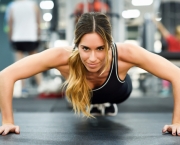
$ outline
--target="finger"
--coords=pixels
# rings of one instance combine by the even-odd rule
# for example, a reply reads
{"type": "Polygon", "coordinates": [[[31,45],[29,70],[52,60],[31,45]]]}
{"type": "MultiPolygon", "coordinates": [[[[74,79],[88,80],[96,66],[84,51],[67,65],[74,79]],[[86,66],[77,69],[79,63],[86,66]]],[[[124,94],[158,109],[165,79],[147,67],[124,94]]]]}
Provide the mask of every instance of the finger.
{"type": "Polygon", "coordinates": [[[172,133],[172,130],[173,126],[172,125],[168,125],[167,132],[172,133]]]}
{"type": "Polygon", "coordinates": [[[15,132],[16,126],[11,126],[9,132],[15,132]]]}
{"type": "Polygon", "coordinates": [[[165,133],[167,130],[168,132],[169,125],[165,125],[163,128],[162,132],[165,133]]]}
{"type": "Polygon", "coordinates": [[[2,134],[4,130],[4,127],[1,127],[0,130],[0,134],[2,134]]]}
{"type": "Polygon", "coordinates": [[[177,129],[174,125],[172,128],[172,135],[175,136],[176,136],[176,129],[177,129]]]}
{"type": "Polygon", "coordinates": [[[177,130],[177,135],[180,136],[180,127],[178,127],[177,130]]]}
{"type": "Polygon", "coordinates": [[[16,126],[15,131],[15,133],[20,134],[20,130],[19,126],[16,126]]]}
{"type": "Polygon", "coordinates": [[[10,129],[9,128],[5,128],[3,133],[2,134],[3,136],[8,134],[10,129]]]}

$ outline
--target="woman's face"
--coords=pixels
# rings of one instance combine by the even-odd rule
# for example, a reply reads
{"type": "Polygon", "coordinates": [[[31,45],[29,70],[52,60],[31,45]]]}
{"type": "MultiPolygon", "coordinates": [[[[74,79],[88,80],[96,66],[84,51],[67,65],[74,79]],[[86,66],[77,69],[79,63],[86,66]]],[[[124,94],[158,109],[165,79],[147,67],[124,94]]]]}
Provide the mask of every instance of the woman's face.
{"type": "Polygon", "coordinates": [[[100,71],[104,68],[105,62],[105,57],[107,57],[109,56],[106,56],[105,47],[104,41],[103,40],[100,35],[99,35],[96,33],[88,33],[90,34],[86,34],[82,37],[78,47],[79,52],[82,63],[85,65],[86,69],[90,72],[96,72],[100,71]]]}

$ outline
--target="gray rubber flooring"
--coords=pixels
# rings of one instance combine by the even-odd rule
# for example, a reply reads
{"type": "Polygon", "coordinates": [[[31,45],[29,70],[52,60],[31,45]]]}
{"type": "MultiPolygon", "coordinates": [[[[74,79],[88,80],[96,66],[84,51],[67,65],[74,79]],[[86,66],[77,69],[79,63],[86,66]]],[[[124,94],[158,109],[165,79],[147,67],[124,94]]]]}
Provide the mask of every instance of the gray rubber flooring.
{"type": "Polygon", "coordinates": [[[131,98],[122,104],[119,105],[119,112],[117,116],[113,117],[101,116],[94,119],[88,119],[80,117],[74,115],[72,110],[68,109],[66,101],[64,99],[42,100],[37,99],[33,98],[23,99],[14,99],[14,112],[15,123],[20,126],[21,130],[21,135],[11,134],[4,136],[0,136],[0,145],[145,145],[180,145],[180,137],[176,136],[172,136],[169,134],[162,134],[161,132],[163,125],[171,123],[172,113],[172,109],[173,103],[172,98],[153,98],[131,98]]]}
{"type": "MultiPolygon", "coordinates": [[[[152,97],[148,96],[150,97],[143,97],[135,98],[131,97],[124,102],[118,105],[118,107],[119,113],[124,112],[138,112],[136,113],[143,112],[156,112],[154,113],[161,112],[172,112],[173,108],[173,98],[171,97],[162,98],[156,97],[152,97]]],[[[23,99],[14,99],[13,102],[13,106],[14,112],[69,112],[73,109],[68,108],[68,104],[66,100],[64,98],[60,99],[44,99],[30,98],[27,98],[23,99]]]]}

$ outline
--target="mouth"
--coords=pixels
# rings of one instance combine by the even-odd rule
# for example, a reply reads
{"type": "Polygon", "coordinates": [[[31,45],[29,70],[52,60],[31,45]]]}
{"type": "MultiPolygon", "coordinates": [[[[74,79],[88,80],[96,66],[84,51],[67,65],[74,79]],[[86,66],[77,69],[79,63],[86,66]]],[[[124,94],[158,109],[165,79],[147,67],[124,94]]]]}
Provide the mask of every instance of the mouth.
{"type": "Polygon", "coordinates": [[[87,66],[90,68],[96,68],[98,65],[98,63],[94,64],[87,63],[87,66]]]}

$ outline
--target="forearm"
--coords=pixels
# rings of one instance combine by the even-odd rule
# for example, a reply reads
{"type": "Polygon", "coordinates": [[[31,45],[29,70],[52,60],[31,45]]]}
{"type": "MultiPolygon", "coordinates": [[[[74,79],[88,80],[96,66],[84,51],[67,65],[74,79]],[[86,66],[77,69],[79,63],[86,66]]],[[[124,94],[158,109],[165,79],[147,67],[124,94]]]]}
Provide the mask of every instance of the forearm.
{"type": "Polygon", "coordinates": [[[173,89],[174,101],[174,106],[173,115],[172,122],[173,124],[178,123],[180,123],[180,91],[179,87],[180,85],[180,81],[178,81],[173,84],[171,85],[173,85],[173,89]]]}
{"type": "Polygon", "coordinates": [[[161,22],[157,22],[155,19],[154,22],[158,29],[162,35],[165,40],[170,34],[169,32],[164,26],[161,22]]]}
{"type": "Polygon", "coordinates": [[[13,113],[12,106],[12,102],[13,88],[14,84],[13,81],[4,76],[0,74],[0,103],[2,118],[2,124],[9,123],[10,123],[14,124],[13,113]]]}
{"type": "Polygon", "coordinates": [[[160,31],[163,31],[165,29],[161,22],[159,22],[155,21],[155,23],[157,27],[160,31]]]}

